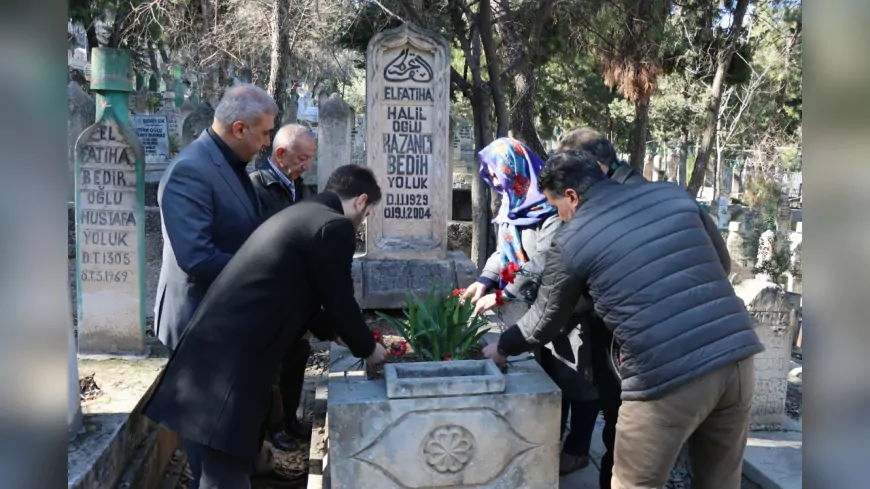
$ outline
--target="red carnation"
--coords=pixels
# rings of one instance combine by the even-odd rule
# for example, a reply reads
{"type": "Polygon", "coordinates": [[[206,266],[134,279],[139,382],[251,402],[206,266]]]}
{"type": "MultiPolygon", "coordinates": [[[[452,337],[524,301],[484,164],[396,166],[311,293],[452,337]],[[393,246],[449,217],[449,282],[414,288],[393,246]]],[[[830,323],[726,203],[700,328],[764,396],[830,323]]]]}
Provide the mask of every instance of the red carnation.
{"type": "Polygon", "coordinates": [[[374,338],[377,343],[380,343],[382,339],[382,336],[381,332],[377,330],[373,330],[372,333],[374,338]]]}
{"type": "Polygon", "coordinates": [[[444,361],[448,361],[452,359],[452,355],[450,354],[446,354],[443,358],[444,361]]]}
{"type": "Polygon", "coordinates": [[[407,344],[404,340],[397,343],[393,343],[390,347],[390,350],[393,355],[399,357],[404,355],[407,351],[407,344]]]}
{"type": "Polygon", "coordinates": [[[503,298],[503,293],[501,289],[495,291],[496,301],[496,305],[498,306],[502,306],[506,303],[505,302],[503,298]]]}
{"type": "Polygon", "coordinates": [[[452,295],[455,297],[456,296],[460,296],[465,293],[466,289],[455,289],[452,291],[452,295]]]}
{"type": "Polygon", "coordinates": [[[514,263],[510,263],[507,267],[502,270],[500,274],[502,282],[507,284],[508,283],[513,283],[520,268],[518,264],[514,263]]]}

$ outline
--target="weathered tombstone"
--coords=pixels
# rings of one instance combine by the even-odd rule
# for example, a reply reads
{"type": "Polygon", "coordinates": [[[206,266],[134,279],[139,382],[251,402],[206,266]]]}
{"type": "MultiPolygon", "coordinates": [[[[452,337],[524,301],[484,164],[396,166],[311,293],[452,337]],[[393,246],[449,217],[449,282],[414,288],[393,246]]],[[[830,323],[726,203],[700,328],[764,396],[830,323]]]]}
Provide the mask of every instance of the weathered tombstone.
{"type": "Polygon", "coordinates": [[[182,128],[182,133],[181,148],[185,147],[200,136],[202,132],[212,125],[214,117],[214,110],[208,102],[203,102],[190,113],[184,120],[182,128]]]}
{"type": "Polygon", "coordinates": [[[365,120],[364,116],[360,115],[356,117],[355,126],[352,131],[351,137],[352,139],[352,162],[359,165],[366,166],[365,133],[365,120]]]}
{"type": "Polygon", "coordinates": [[[75,142],[84,130],[95,122],[95,101],[75,82],[70,82],[67,89],[68,93],[68,171],[69,175],[68,184],[68,201],[74,201],[75,173],[75,142]]]}
{"type": "Polygon", "coordinates": [[[68,402],[68,439],[71,440],[82,430],[82,414],[80,398],[80,390],[79,386],[76,341],[73,331],[72,317],[68,321],[68,402]]]}
{"type": "MultiPolygon", "coordinates": [[[[776,245],[776,232],[769,230],[762,233],[759,239],[759,244],[756,263],[756,267],[759,268],[765,263],[773,259],[776,245]]],[[[771,278],[768,274],[760,273],[755,276],[762,280],[770,280],[771,278]]]]}
{"type": "Polygon", "coordinates": [[[353,109],[342,99],[338,93],[334,93],[319,106],[319,135],[317,147],[317,184],[318,192],[323,192],[329,177],[334,168],[352,163],[352,145],[351,134],[355,119],[353,109]]]}
{"type": "Polygon", "coordinates": [[[76,254],[79,348],[81,353],[123,354],[143,354],[145,350],[145,316],[144,223],[144,153],[128,117],[127,96],[133,91],[132,66],[129,53],[122,50],[94,48],[92,52],[93,74],[92,88],[96,93],[96,123],[83,132],[76,143],[76,254]]]}
{"type": "Polygon", "coordinates": [[[786,411],[785,406],[788,383],[788,375],[792,350],[792,339],[796,324],[796,309],[794,303],[779,285],[758,278],[742,282],[735,287],[735,292],[744,302],[749,313],[756,322],[755,330],[766,350],[755,356],[755,389],[751,414],[752,429],[781,428],[785,422],[786,411]]]}
{"type": "Polygon", "coordinates": [[[729,231],[726,242],[727,249],[731,258],[731,275],[730,279],[733,285],[752,278],[754,275],[749,267],[744,253],[745,239],[745,223],[738,221],[731,221],[729,224],[729,231]]]}
{"type": "Polygon", "coordinates": [[[365,258],[357,262],[357,279],[366,285],[361,303],[366,308],[395,308],[404,306],[406,291],[426,292],[432,287],[446,290],[469,283],[477,273],[470,260],[460,252],[447,252],[447,221],[451,207],[452,173],[449,163],[449,85],[450,49],[445,39],[406,22],[398,28],[380,32],[371,39],[367,51],[367,69],[366,150],[369,166],[375,173],[383,192],[383,201],[367,220],[365,258]]]}
{"type": "Polygon", "coordinates": [[[162,115],[141,115],[133,117],[133,123],[145,155],[146,170],[150,164],[162,164],[168,162],[169,158],[169,141],[166,117],[162,115]]]}
{"type": "Polygon", "coordinates": [[[802,222],[798,222],[796,231],[791,233],[790,237],[791,257],[790,270],[788,274],[787,291],[795,293],[802,294],[802,222]]]}
{"type": "Polygon", "coordinates": [[[174,91],[167,91],[164,95],[165,102],[163,110],[160,115],[165,116],[169,141],[170,157],[177,153],[181,138],[181,112],[176,102],[179,98],[174,91]]]}
{"type": "Polygon", "coordinates": [[[721,195],[718,199],[717,213],[718,219],[718,228],[721,230],[727,230],[729,225],[729,199],[721,195]]]}

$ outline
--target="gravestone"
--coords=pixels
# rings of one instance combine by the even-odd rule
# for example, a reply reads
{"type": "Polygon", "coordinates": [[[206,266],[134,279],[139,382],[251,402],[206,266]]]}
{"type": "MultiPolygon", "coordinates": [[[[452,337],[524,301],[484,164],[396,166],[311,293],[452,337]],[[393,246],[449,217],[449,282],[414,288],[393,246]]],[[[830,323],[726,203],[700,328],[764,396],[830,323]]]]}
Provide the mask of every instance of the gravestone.
{"type": "Polygon", "coordinates": [[[82,414],[79,383],[76,344],[76,340],[73,331],[73,325],[71,316],[68,316],[68,376],[67,380],[68,398],[68,439],[71,440],[82,430],[82,414]]]}
{"type": "Polygon", "coordinates": [[[75,82],[70,82],[67,89],[68,95],[68,201],[74,201],[75,175],[75,143],[84,130],[95,122],[95,101],[75,82]]]}
{"type": "Polygon", "coordinates": [[[365,117],[362,115],[357,115],[355,122],[355,126],[352,131],[351,135],[352,143],[352,162],[359,165],[366,166],[365,131],[365,117]]]}
{"type": "Polygon", "coordinates": [[[750,264],[747,262],[744,251],[746,236],[745,223],[738,221],[731,221],[729,224],[729,232],[726,241],[727,250],[731,258],[731,275],[729,278],[733,285],[754,277],[750,264]]]}
{"type": "Polygon", "coordinates": [[[755,389],[751,411],[751,421],[752,429],[779,429],[786,423],[786,411],[785,407],[792,348],[792,340],[796,325],[796,310],[795,303],[779,285],[757,278],[742,282],[735,287],[735,292],[743,300],[750,315],[756,321],[755,330],[765,350],[755,356],[755,389]]]}
{"type": "Polygon", "coordinates": [[[791,269],[788,274],[787,291],[795,293],[802,294],[802,222],[798,222],[796,226],[796,231],[791,233],[790,237],[791,257],[791,269]]]}
{"type": "Polygon", "coordinates": [[[362,292],[361,305],[366,308],[395,308],[404,306],[406,291],[426,292],[432,287],[445,290],[467,285],[476,277],[476,268],[462,252],[447,252],[447,222],[451,207],[452,171],[450,167],[449,114],[450,107],[449,92],[450,50],[446,40],[413,24],[405,23],[401,27],[380,32],[370,40],[367,51],[366,152],[369,166],[377,177],[383,193],[382,202],[368,218],[366,229],[366,256],[354,264],[362,292]]]}
{"type": "Polygon", "coordinates": [[[352,163],[352,141],[351,136],[355,118],[353,109],[343,100],[338,93],[334,93],[321,104],[319,110],[319,135],[317,147],[317,159],[316,168],[318,192],[323,192],[329,177],[334,169],[352,163]]]}
{"type": "MultiPolygon", "coordinates": [[[[181,135],[181,112],[176,103],[177,97],[174,91],[168,91],[164,93],[164,106],[160,114],[166,117],[166,121],[168,137],[175,140],[176,145],[180,143],[181,135]]],[[[170,156],[172,156],[173,150],[170,143],[170,156]]]]}
{"type": "Polygon", "coordinates": [[[211,126],[214,118],[214,110],[209,102],[204,102],[196,107],[193,112],[184,119],[182,130],[182,135],[181,148],[183,148],[198,138],[204,130],[211,126]]]}
{"type": "MultiPolygon", "coordinates": [[[[756,267],[759,268],[765,263],[773,259],[776,246],[776,233],[770,229],[761,234],[759,241],[759,245],[757,254],[756,267]]],[[[756,277],[763,280],[770,280],[771,277],[767,274],[763,273],[758,273],[756,277]]]]}
{"type": "Polygon", "coordinates": [[[145,155],[146,168],[153,164],[163,164],[167,163],[170,157],[169,148],[169,138],[166,117],[162,115],[138,115],[133,117],[133,123],[145,155]]]}
{"type": "Polygon", "coordinates": [[[144,199],[144,152],[128,117],[127,96],[132,90],[132,67],[129,52],[112,49],[93,49],[92,53],[93,73],[92,89],[96,92],[96,123],[83,132],[76,144],[76,258],[79,346],[80,353],[121,354],[144,354],[145,340],[144,199]]]}

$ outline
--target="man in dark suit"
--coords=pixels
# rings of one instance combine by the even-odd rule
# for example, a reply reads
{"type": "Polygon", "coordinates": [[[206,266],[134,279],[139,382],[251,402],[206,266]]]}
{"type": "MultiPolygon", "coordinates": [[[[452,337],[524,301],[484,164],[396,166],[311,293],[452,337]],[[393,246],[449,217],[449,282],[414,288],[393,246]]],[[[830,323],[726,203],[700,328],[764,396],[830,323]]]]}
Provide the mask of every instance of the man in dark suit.
{"type": "Polygon", "coordinates": [[[201,489],[230,488],[250,488],[249,474],[262,442],[273,382],[277,378],[284,354],[308,329],[316,327],[327,337],[340,338],[357,358],[365,358],[370,365],[382,362],[387,352],[375,341],[354,298],[351,270],[356,230],[382,196],[374,175],[368,168],[348,164],[333,171],[324,193],[282,210],[260,226],[240,249],[211,286],[176,349],[143,412],[155,422],[170,429],[197,446],[202,468],[201,489]]]}
{"type": "MultiPolygon", "coordinates": [[[[273,139],[271,155],[260,168],[250,174],[251,181],[261,204],[264,216],[270,216],[297,202],[302,197],[295,184],[303,173],[309,169],[316,150],[314,137],[309,129],[299,124],[289,124],[280,128],[273,139]]],[[[305,339],[300,339],[287,350],[281,369],[280,378],[273,388],[273,399],[269,417],[269,438],[273,445],[282,450],[292,450],[296,445],[295,441],[310,438],[310,429],[300,423],[295,413],[299,406],[307,361],[311,351],[310,343],[305,339]]]]}
{"type": "Polygon", "coordinates": [[[161,212],[164,244],[162,264],[155,307],[155,328],[157,337],[171,349],[175,349],[188,323],[213,280],[218,276],[233,255],[262,221],[260,207],[252,184],[245,170],[248,161],[263,147],[268,146],[278,107],[266,92],[253,85],[239,85],[228,89],[216,109],[213,124],[195,141],[185,148],[165,171],[158,188],[158,202],[161,212]]]}

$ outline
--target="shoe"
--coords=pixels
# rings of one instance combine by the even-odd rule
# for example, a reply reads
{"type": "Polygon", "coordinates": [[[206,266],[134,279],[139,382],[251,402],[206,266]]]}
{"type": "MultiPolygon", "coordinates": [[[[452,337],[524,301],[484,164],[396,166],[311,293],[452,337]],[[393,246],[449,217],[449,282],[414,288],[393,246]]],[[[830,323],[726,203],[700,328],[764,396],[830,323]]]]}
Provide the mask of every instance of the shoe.
{"type": "Polygon", "coordinates": [[[560,476],[564,476],[586,467],[589,465],[589,456],[577,456],[561,453],[560,455],[559,472],[560,476]]]}
{"type": "Polygon", "coordinates": [[[285,423],[285,428],[284,432],[296,440],[309,441],[312,435],[312,428],[310,425],[306,425],[295,419],[294,419],[285,423]]]}
{"type": "Polygon", "coordinates": [[[282,451],[294,451],[297,447],[296,439],[283,430],[281,430],[274,433],[270,436],[270,441],[275,448],[282,451]]]}

